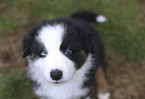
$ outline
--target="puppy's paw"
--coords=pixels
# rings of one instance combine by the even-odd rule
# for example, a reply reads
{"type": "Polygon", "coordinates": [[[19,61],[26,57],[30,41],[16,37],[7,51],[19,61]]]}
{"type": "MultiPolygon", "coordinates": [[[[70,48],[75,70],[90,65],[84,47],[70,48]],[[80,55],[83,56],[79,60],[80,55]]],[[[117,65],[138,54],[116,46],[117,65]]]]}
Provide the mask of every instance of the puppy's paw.
{"type": "Polygon", "coordinates": [[[97,95],[98,99],[109,99],[110,95],[110,94],[111,93],[107,92],[104,94],[99,94],[97,95]]]}

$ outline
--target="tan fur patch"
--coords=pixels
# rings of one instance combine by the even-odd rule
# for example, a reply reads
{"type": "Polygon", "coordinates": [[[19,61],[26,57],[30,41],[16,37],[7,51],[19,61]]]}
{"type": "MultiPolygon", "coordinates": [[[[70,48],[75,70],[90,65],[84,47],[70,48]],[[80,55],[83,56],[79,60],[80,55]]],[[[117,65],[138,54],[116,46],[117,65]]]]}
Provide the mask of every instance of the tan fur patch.
{"type": "Polygon", "coordinates": [[[101,66],[100,66],[97,71],[96,74],[95,78],[96,76],[95,81],[95,82],[97,86],[97,91],[98,95],[100,93],[106,93],[108,90],[108,86],[105,74],[101,66]]]}
{"type": "Polygon", "coordinates": [[[83,55],[85,62],[88,56],[87,53],[83,50],[82,50],[79,52],[83,55]]]}

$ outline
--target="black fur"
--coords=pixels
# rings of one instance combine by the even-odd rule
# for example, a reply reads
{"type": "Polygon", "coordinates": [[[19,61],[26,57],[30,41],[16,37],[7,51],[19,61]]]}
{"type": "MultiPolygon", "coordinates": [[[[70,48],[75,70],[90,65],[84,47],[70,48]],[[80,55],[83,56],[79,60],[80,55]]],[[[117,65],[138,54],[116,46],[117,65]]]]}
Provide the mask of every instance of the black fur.
{"type": "Polygon", "coordinates": [[[96,22],[96,20],[97,14],[96,14],[89,12],[78,12],[74,13],[69,17],[75,18],[79,19],[77,18],[82,19],[86,21],[92,22],[96,22]]]}
{"type": "MultiPolygon", "coordinates": [[[[36,45],[37,41],[35,41],[35,37],[38,35],[38,31],[41,27],[41,25],[36,25],[38,26],[33,27],[30,33],[26,36],[25,37],[22,43],[23,43],[23,50],[24,52],[23,57],[27,57],[27,56],[32,54],[32,48],[33,46],[31,45],[36,45]]],[[[40,45],[39,43],[38,45],[40,45]]]]}

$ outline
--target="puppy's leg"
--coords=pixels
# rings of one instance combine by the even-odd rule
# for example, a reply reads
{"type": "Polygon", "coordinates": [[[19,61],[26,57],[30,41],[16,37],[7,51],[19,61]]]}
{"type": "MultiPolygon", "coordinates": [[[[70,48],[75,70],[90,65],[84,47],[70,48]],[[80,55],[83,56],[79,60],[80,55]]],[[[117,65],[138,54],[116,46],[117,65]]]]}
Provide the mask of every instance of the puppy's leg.
{"type": "Polygon", "coordinates": [[[109,99],[110,93],[108,91],[108,86],[106,78],[105,73],[102,67],[100,66],[97,71],[96,74],[95,82],[97,86],[96,92],[97,90],[97,95],[98,99],[109,99]]]}

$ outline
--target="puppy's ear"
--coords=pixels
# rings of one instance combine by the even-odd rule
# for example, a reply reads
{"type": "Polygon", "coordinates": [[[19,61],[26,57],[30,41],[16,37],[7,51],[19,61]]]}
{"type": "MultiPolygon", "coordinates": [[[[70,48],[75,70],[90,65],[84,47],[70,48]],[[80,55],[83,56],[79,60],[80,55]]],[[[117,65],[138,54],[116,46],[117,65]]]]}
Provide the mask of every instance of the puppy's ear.
{"type": "Polygon", "coordinates": [[[24,41],[23,39],[22,43],[23,53],[24,51],[23,56],[24,58],[30,55],[31,53],[31,47],[33,39],[32,38],[30,35],[26,35],[28,36],[24,37],[24,41]]]}
{"type": "Polygon", "coordinates": [[[85,47],[85,49],[88,51],[86,52],[93,53],[94,53],[93,42],[94,39],[92,35],[90,34],[86,34],[83,38],[84,43],[85,47]]]}
{"type": "Polygon", "coordinates": [[[103,53],[102,52],[103,50],[103,46],[101,41],[99,37],[96,33],[87,33],[89,34],[85,34],[85,36],[83,38],[85,45],[85,49],[90,53],[97,54],[101,54],[99,52],[103,53]]]}

